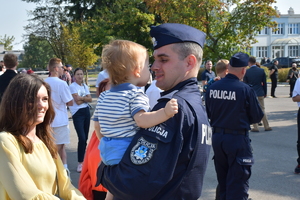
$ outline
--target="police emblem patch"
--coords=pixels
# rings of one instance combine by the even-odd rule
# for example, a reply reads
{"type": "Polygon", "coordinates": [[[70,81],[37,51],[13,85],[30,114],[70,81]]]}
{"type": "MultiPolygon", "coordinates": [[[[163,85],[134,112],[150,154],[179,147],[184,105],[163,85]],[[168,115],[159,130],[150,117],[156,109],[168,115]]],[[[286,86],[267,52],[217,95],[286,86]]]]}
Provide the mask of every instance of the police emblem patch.
{"type": "Polygon", "coordinates": [[[150,161],[153,155],[153,153],[157,148],[157,144],[151,143],[147,141],[142,137],[138,139],[137,144],[133,147],[131,151],[130,156],[132,163],[136,164],[137,165],[141,165],[146,163],[150,161]]]}

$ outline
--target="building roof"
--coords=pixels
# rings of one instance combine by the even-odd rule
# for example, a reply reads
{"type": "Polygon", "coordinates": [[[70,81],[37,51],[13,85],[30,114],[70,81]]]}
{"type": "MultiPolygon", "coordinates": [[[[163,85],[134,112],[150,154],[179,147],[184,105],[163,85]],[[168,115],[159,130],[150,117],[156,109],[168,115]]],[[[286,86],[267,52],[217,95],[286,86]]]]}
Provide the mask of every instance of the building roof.
{"type": "Polygon", "coordinates": [[[300,37],[297,37],[293,38],[287,38],[277,39],[273,41],[271,45],[276,45],[274,44],[278,45],[283,46],[290,44],[300,45],[300,37]]]}

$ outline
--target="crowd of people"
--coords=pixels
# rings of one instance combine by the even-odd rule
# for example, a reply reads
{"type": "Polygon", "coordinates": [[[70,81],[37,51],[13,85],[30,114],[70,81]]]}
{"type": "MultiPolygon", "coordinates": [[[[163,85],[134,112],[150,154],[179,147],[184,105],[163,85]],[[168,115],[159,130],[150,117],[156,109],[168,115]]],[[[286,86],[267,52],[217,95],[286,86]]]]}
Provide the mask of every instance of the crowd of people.
{"type": "MultiPolygon", "coordinates": [[[[63,65],[60,58],[51,58],[48,64],[49,76],[44,81],[32,72],[16,74],[19,59],[13,54],[6,54],[0,64],[0,145],[0,199],[55,199],[76,200],[82,199],[95,200],[182,199],[197,200],[201,195],[204,177],[212,145],[214,156],[214,163],[218,184],[216,190],[216,200],[235,199],[247,200],[252,167],[254,162],[249,131],[258,132],[261,121],[265,131],[271,131],[265,111],[264,99],[267,95],[266,74],[254,57],[250,57],[245,53],[237,52],[228,60],[223,58],[217,62],[213,71],[213,63],[210,59],[205,62],[205,70],[201,75],[203,94],[199,90],[197,77],[199,68],[203,61],[203,49],[206,36],[202,31],[187,25],[174,23],[166,23],[158,26],[152,26],[150,33],[153,43],[153,54],[154,62],[150,66],[148,52],[144,46],[128,40],[114,40],[104,46],[101,56],[103,71],[99,73],[96,84],[97,105],[93,117],[90,113],[90,105],[92,98],[89,86],[84,81],[84,70],[78,67],[73,71],[71,65],[63,65]],[[79,190],[72,185],[67,159],[66,145],[70,143],[70,135],[68,111],[70,111],[78,138],[77,155],[77,172],[81,173],[79,181],[79,190]],[[88,142],[91,117],[94,122],[94,130],[88,142]],[[149,66],[154,75],[150,73],[149,66]],[[156,79],[149,83],[152,78],[156,79]]],[[[290,97],[300,105],[300,82],[297,66],[293,64],[287,77],[290,85],[290,97]]],[[[276,98],[275,93],[278,76],[278,61],[274,61],[269,74],[272,82],[271,89],[271,97],[276,98]]],[[[298,113],[298,138],[297,145],[298,157],[295,173],[300,174],[300,107],[298,113]]]]}

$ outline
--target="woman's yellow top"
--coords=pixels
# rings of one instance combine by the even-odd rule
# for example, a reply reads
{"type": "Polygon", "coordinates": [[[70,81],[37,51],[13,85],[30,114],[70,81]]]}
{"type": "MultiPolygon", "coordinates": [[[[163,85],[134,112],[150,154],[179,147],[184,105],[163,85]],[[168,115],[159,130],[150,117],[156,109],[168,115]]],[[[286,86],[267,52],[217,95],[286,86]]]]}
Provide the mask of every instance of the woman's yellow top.
{"type": "Polygon", "coordinates": [[[57,182],[58,182],[60,197],[65,200],[83,200],[85,199],[81,193],[72,185],[60,158],[57,155],[57,159],[53,159],[45,144],[41,141],[33,143],[33,152],[30,154],[26,154],[22,146],[17,141],[12,134],[5,132],[0,132],[0,200],[58,200],[60,199],[54,195],[57,193],[57,182]],[[56,175],[58,180],[56,181],[56,175]]]}

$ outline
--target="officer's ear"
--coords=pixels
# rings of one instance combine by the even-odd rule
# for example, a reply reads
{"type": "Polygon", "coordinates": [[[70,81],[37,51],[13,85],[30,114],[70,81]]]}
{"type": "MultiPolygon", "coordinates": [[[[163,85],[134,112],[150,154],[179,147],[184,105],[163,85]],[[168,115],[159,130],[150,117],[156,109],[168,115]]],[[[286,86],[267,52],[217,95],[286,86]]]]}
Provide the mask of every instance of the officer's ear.
{"type": "Polygon", "coordinates": [[[243,67],[242,72],[243,77],[246,73],[247,67],[243,67]]]}
{"type": "Polygon", "coordinates": [[[197,60],[195,56],[196,55],[191,54],[189,55],[185,58],[187,63],[187,64],[186,68],[187,66],[187,71],[189,71],[195,68],[197,64],[197,60]]]}

